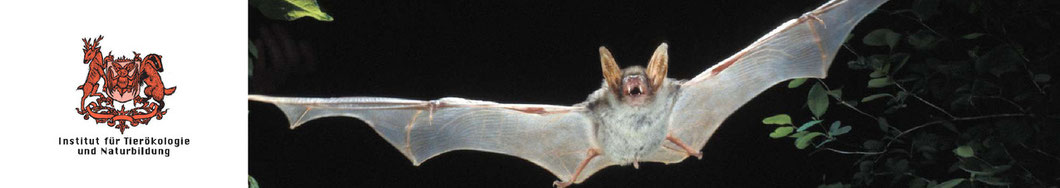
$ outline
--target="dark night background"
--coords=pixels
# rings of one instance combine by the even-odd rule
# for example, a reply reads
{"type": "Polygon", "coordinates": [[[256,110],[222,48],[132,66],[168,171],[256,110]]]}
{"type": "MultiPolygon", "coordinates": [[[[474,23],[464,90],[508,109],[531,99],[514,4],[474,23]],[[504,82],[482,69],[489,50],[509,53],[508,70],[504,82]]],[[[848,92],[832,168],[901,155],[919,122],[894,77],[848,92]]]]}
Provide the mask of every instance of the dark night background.
{"type": "MultiPolygon", "coordinates": [[[[590,92],[599,88],[602,80],[597,47],[608,46],[621,66],[645,65],[655,47],[663,41],[670,45],[669,77],[688,79],[741,49],[779,25],[821,5],[825,0],[791,1],[760,0],[673,2],[646,1],[642,2],[418,1],[387,0],[383,1],[321,1],[320,6],[335,19],[331,23],[305,18],[294,21],[271,20],[250,6],[250,39],[263,54],[254,67],[250,90],[252,94],[313,97],[378,96],[427,100],[450,96],[507,103],[530,103],[568,105],[583,101],[590,92]]],[[[443,154],[416,167],[362,122],[353,118],[327,118],[314,121],[291,131],[280,110],[270,104],[250,102],[250,174],[264,187],[442,187],[489,186],[549,187],[557,179],[545,170],[516,157],[482,152],[460,151],[443,154]]],[[[729,117],[704,148],[702,161],[691,158],[676,164],[647,163],[636,169],[630,166],[614,166],[598,172],[577,187],[638,187],[661,186],[694,187],[808,187],[848,180],[849,174],[856,172],[855,157],[796,149],[789,140],[776,140],[766,136],[774,127],[762,125],[761,119],[772,114],[787,113],[802,120],[812,115],[805,109],[805,90],[785,89],[783,83],[764,92],[729,117]]],[[[830,78],[852,76],[843,64],[853,56],[842,49],[829,73],[830,78]]],[[[866,17],[853,33],[863,35],[888,18],[875,13],[866,17]]],[[[883,4],[883,10],[910,4],[904,0],[883,4]]],[[[834,116],[857,115],[850,111],[835,110],[834,116]]],[[[865,80],[852,80],[850,85],[863,84],[865,80]]],[[[846,85],[840,79],[835,85],[846,85]]]]}

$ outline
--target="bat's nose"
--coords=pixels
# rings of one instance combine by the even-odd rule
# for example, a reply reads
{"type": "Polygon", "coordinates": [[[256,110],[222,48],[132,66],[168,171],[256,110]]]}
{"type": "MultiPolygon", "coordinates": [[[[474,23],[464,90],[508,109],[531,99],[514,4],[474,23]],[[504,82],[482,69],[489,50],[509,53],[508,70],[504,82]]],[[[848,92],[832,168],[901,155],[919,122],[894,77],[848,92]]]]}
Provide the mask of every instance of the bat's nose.
{"type": "Polygon", "coordinates": [[[640,75],[629,75],[631,76],[627,76],[623,81],[626,86],[638,86],[642,84],[646,81],[646,78],[644,76],[640,75]]]}

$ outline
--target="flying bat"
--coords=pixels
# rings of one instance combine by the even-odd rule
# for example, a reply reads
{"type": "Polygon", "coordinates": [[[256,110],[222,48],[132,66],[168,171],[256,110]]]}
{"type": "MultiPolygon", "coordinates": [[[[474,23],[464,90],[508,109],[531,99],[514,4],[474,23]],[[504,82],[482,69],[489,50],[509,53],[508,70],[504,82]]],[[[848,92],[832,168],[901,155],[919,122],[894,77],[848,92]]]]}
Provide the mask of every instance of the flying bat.
{"type": "Polygon", "coordinates": [[[433,157],[453,150],[471,150],[506,154],[527,160],[549,171],[559,179],[554,185],[562,187],[581,182],[603,168],[615,165],[631,165],[637,168],[641,162],[677,163],[691,156],[702,157],[700,151],[724,120],[741,106],[763,91],[779,82],[795,78],[824,78],[838,50],[854,26],[886,0],[832,0],[813,10],[784,23],[736,54],[718,63],[691,79],[679,80],[666,77],[669,62],[668,45],[664,43],[656,48],[646,67],[634,66],[620,69],[608,48],[599,47],[600,60],[604,78],[601,88],[591,93],[584,102],[568,106],[532,104],[508,104],[449,97],[429,101],[375,97],[304,98],[249,95],[250,100],[276,104],[286,116],[292,129],[318,118],[340,116],[353,117],[364,121],[416,166],[433,157]]]}

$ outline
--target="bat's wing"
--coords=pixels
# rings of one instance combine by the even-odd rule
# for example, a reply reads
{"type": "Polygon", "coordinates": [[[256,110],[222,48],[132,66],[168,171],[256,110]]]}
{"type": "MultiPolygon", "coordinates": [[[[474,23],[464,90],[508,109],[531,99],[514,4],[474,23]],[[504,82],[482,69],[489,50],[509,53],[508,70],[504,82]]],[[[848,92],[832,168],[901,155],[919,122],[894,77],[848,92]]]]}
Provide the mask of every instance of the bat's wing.
{"type": "MultiPolygon", "coordinates": [[[[443,153],[455,150],[472,150],[498,153],[519,157],[543,167],[564,181],[569,181],[580,163],[588,157],[588,151],[594,142],[592,138],[592,123],[583,107],[519,104],[500,104],[491,102],[451,98],[429,101],[371,97],[319,98],[294,98],[251,95],[248,99],[276,104],[284,112],[293,129],[311,120],[324,117],[345,116],[361,119],[417,166],[426,160],[443,153]]],[[[583,180],[594,172],[614,163],[598,159],[589,163],[578,179],[583,180]]]]}
{"type": "MultiPolygon", "coordinates": [[[[788,21],[729,58],[708,69],[692,79],[682,83],[670,119],[670,133],[686,143],[693,149],[701,150],[711,136],[726,118],[744,104],[763,91],[779,82],[795,78],[824,78],[838,50],[854,26],[868,14],[887,0],[832,0],[796,19],[788,21]]],[[[678,162],[688,156],[677,145],[666,142],[664,152],[657,152],[648,160],[669,163],[678,162]]]]}

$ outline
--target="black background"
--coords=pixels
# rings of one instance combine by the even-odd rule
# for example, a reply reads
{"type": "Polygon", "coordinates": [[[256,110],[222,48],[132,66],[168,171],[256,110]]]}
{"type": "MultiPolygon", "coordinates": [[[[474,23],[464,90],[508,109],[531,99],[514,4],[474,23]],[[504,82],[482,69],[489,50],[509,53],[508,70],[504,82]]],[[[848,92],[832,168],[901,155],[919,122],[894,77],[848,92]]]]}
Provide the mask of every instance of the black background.
{"type": "MultiPolygon", "coordinates": [[[[294,21],[270,20],[250,6],[250,39],[262,53],[252,72],[250,93],[302,97],[377,96],[428,100],[449,96],[509,103],[530,103],[568,105],[583,101],[590,92],[600,87],[602,81],[597,46],[608,46],[621,66],[645,65],[655,47],[664,41],[670,45],[670,78],[688,79],[746,46],[782,23],[822,4],[825,0],[793,1],[748,0],[744,1],[644,2],[597,2],[401,1],[381,1],[324,1],[319,4],[336,19],[330,23],[305,18],[294,21]]],[[[269,104],[250,102],[250,173],[264,187],[438,187],[442,186],[547,187],[557,179],[545,170],[519,158],[483,152],[460,151],[443,154],[416,167],[361,121],[351,118],[327,118],[313,121],[292,131],[279,109],[269,104]]],[[[811,117],[804,104],[806,88],[788,89],[779,84],[760,95],[729,117],[704,148],[702,161],[691,158],[676,164],[647,163],[636,169],[630,166],[613,166],[600,171],[576,187],[636,187],[659,186],[697,187],[808,187],[841,181],[857,170],[853,163],[854,157],[810,150],[797,150],[790,139],[770,139],[767,134],[775,127],[761,124],[761,118],[780,113],[788,113],[799,122],[811,117]]],[[[863,35],[878,26],[871,25],[882,18],[875,13],[869,15],[852,33],[863,35]]],[[[833,67],[843,66],[853,56],[841,50],[833,67]]],[[[829,76],[850,75],[842,69],[832,68],[829,76]]],[[[888,2],[882,9],[898,6],[909,2],[888,2]]],[[[851,80],[850,84],[863,84],[865,80],[851,80]]],[[[835,112],[839,117],[849,112],[835,112]]]]}

